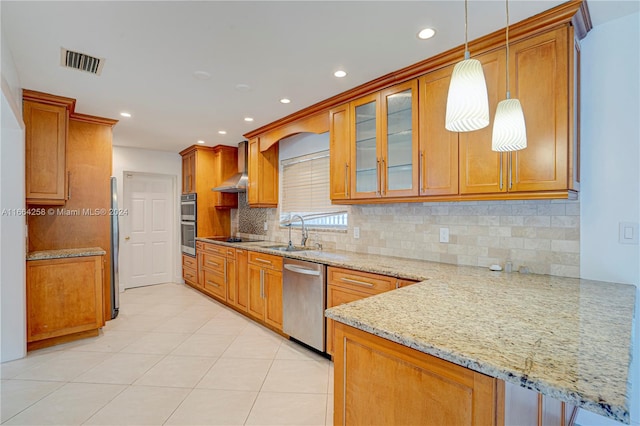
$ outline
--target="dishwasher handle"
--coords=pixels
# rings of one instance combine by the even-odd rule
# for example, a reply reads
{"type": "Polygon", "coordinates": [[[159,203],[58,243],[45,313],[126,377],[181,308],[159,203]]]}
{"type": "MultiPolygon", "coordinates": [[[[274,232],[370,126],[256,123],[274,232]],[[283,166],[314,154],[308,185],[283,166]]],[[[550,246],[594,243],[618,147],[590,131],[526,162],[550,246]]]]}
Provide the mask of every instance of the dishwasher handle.
{"type": "Polygon", "coordinates": [[[302,274],[316,276],[320,276],[321,272],[317,270],[302,267],[292,264],[284,264],[284,268],[292,272],[294,272],[302,274]]]}

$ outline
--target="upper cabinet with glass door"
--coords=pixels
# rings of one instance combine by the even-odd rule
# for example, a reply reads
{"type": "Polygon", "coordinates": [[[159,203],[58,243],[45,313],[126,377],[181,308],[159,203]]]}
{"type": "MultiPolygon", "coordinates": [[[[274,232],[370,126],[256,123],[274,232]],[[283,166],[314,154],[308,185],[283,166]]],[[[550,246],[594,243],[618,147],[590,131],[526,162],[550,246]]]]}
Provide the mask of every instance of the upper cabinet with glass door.
{"type": "Polygon", "coordinates": [[[416,164],[418,147],[417,126],[417,81],[415,80],[364,97],[352,102],[350,106],[351,126],[351,199],[409,196],[418,194],[418,168],[416,164]]]}

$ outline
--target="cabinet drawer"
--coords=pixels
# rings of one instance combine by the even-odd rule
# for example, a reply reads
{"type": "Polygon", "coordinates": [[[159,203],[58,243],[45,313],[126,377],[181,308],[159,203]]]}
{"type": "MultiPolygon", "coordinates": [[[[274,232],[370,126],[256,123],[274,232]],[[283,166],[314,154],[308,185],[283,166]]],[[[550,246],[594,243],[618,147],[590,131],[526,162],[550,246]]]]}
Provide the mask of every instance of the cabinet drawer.
{"type": "Polygon", "coordinates": [[[224,275],[224,267],[225,261],[224,257],[222,257],[205,253],[201,253],[201,268],[208,271],[224,275]]]}
{"type": "Polygon", "coordinates": [[[221,275],[205,270],[201,271],[202,282],[202,286],[204,290],[215,297],[226,300],[226,288],[225,277],[221,275]]]}
{"type": "Polygon", "coordinates": [[[391,290],[396,288],[397,278],[369,273],[338,268],[329,267],[327,271],[328,273],[328,284],[347,288],[351,288],[358,291],[375,294],[391,290]]]}
{"type": "Polygon", "coordinates": [[[236,249],[228,247],[224,247],[225,255],[228,259],[235,259],[236,255],[236,249]]]}
{"type": "Polygon", "coordinates": [[[193,285],[197,284],[197,274],[196,269],[194,269],[183,266],[183,273],[182,273],[184,281],[193,285]]]}
{"type": "Polygon", "coordinates": [[[197,258],[186,255],[182,255],[182,264],[183,268],[189,268],[195,270],[197,270],[197,258]]]}
{"type": "Polygon", "coordinates": [[[206,243],[202,243],[202,245],[201,250],[205,253],[216,254],[221,256],[225,256],[227,252],[228,247],[214,244],[206,243]]]}
{"type": "Polygon", "coordinates": [[[196,241],[196,250],[200,251],[204,249],[205,243],[204,243],[200,241],[196,241]]]}
{"type": "Polygon", "coordinates": [[[253,252],[249,251],[249,258],[248,263],[252,264],[266,268],[277,270],[282,270],[283,264],[283,258],[279,256],[270,255],[257,252],[253,252]]]}

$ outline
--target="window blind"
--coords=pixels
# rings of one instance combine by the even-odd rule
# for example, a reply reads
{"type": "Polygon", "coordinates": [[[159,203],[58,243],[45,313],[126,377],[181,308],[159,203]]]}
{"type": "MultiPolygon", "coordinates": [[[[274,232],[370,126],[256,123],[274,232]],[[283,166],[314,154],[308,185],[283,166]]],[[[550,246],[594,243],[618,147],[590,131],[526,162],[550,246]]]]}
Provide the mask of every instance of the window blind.
{"type": "MultiPolygon", "coordinates": [[[[281,221],[291,214],[299,214],[304,217],[340,215],[345,213],[345,209],[331,204],[329,189],[329,151],[323,151],[282,161],[281,221]]],[[[332,221],[326,221],[323,225],[333,225],[332,221]]]]}

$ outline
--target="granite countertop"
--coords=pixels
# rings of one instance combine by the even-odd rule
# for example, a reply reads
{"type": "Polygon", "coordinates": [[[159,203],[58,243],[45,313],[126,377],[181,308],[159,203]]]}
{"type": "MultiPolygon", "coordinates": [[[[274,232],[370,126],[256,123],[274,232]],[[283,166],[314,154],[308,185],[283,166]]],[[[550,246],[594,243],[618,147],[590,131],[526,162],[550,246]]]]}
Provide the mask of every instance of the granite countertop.
{"type": "Polygon", "coordinates": [[[92,247],[90,248],[82,248],[64,249],[52,250],[36,251],[27,253],[26,260],[40,260],[51,259],[70,258],[77,257],[96,256],[105,255],[106,251],[99,247],[92,247]]]}
{"type": "Polygon", "coordinates": [[[310,251],[284,252],[266,248],[278,244],[274,242],[223,243],[216,241],[199,239],[233,247],[424,282],[328,309],[327,317],[417,350],[494,377],[529,388],[554,398],[625,423],[630,422],[628,381],[631,358],[631,340],[636,286],[545,275],[493,272],[486,268],[460,266],[385,256],[339,251],[310,251]]]}

